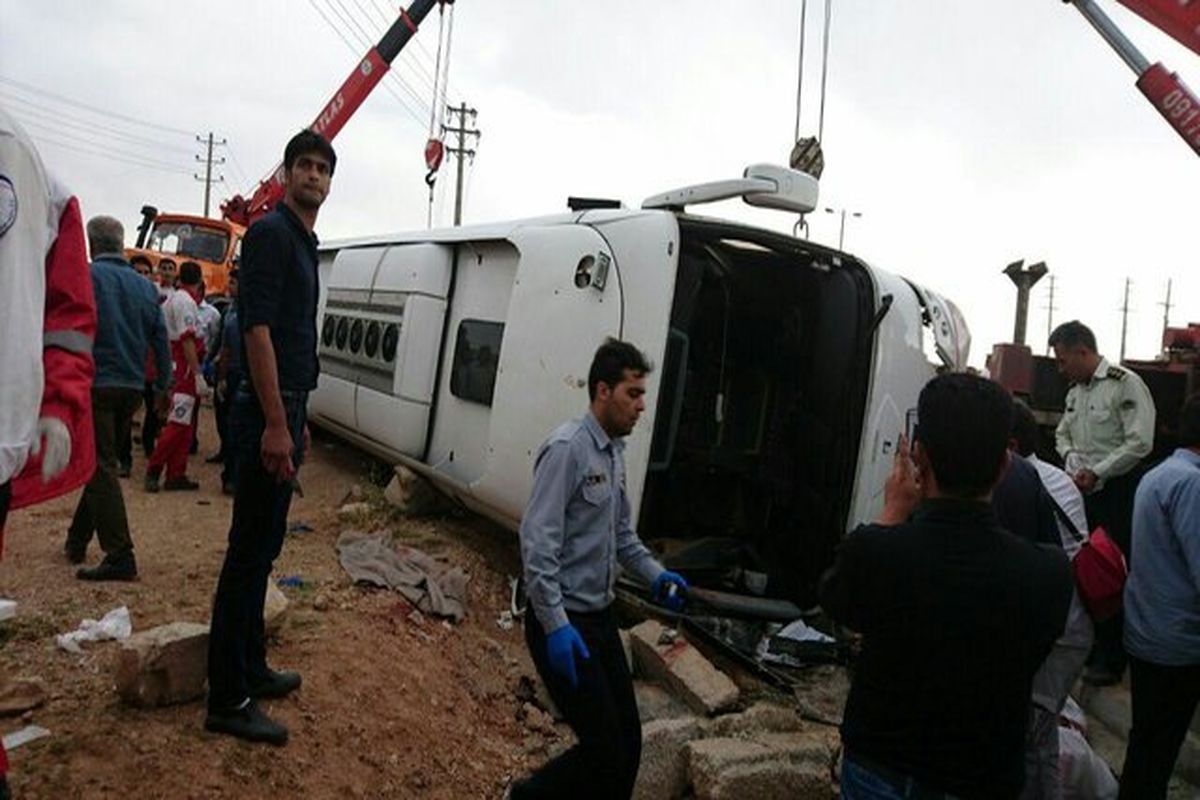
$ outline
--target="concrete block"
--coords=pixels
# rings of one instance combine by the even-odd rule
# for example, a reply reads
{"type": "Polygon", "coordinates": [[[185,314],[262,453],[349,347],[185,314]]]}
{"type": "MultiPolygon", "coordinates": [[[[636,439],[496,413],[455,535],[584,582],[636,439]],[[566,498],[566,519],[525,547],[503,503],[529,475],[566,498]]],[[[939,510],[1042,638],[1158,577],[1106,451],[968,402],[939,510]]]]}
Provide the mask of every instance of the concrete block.
{"type": "Polygon", "coordinates": [[[739,691],[736,685],[681,636],[671,639],[663,634],[667,631],[662,624],[653,620],[648,620],[631,629],[632,648],[640,675],[662,682],[697,713],[712,715],[731,708],[739,701],[739,691]]]}
{"type": "Polygon", "coordinates": [[[689,759],[686,745],[691,741],[703,735],[704,731],[701,719],[692,716],[682,718],[655,720],[643,725],[641,762],[633,796],[634,800],[672,800],[683,797],[690,784],[688,765],[689,759]]]}
{"type": "Polygon", "coordinates": [[[186,702],[203,696],[207,676],[208,626],[190,622],[175,622],[138,633],[123,641],[118,656],[116,676],[116,687],[121,699],[132,705],[148,707],[186,702]]]}
{"type": "Polygon", "coordinates": [[[426,479],[404,466],[396,466],[394,475],[384,491],[384,499],[396,509],[409,516],[420,516],[436,513],[442,508],[442,497],[426,479]]]}
{"type": "Polygon", "coordinates": [[[804,728],[804,724],[795,709],[759,701],[743,712],[719,716],[710,724],[710,734],[717,737],[753,737],[768,733],[799,732],[804,728]]]}
{"type": "Polygon", "coordinates": [[[643,723],[663,719],[674,719],[691,716],[692,712],[686,705],[667,690],[657,684],[639,680],[634,682],[634,690],[639,712],[639,717],[643,723]]]}
{"type": "Polygon", "coordinates": [[[618,632],[627,664],[631,675],[636,675],[635,664],[633,654],[631,636],[628,630],[623,629],[618,632]]]}
{"type": "Polygon", "coordinates": [[[694,741],[688,744],[690,777],[697,800],[832,800],[835,796],[831,774],[834,753],[828,737],[822,734],[769,734],[759,739],[717,738],[694,741]]]}
{"type": "Polygon", "coordinates": [[[289,605],[289,600],[273,581],[269,580],[264,601],[264,610],[263,614],[265,630],[268,635],[274,635],[278,633],[285,621],[289,605]]]}

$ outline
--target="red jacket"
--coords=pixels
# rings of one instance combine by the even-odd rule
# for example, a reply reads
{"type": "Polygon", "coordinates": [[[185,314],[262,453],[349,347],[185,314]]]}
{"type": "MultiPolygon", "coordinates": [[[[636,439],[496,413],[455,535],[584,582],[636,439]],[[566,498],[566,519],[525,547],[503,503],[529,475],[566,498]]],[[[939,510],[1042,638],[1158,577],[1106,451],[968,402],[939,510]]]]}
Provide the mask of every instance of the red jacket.
{"type": "Polygon", "coordinates": [[[43,349],[44,385],[39,418],[54,417],[64,422],[71,434],[71,460],[65,470],[48,483],[42,483],[41,456],[30,456],[23,469],[13,480],[11,508],[17,509],[51,499],[85,485],[94,472],[96,459],[90,390],[95,370],[90,348],[96,332],[96,309],[84,239],[82,219],[77,199],[71,196],[60,217],[58,235],[46,258],[46,288],[43,349]]]}

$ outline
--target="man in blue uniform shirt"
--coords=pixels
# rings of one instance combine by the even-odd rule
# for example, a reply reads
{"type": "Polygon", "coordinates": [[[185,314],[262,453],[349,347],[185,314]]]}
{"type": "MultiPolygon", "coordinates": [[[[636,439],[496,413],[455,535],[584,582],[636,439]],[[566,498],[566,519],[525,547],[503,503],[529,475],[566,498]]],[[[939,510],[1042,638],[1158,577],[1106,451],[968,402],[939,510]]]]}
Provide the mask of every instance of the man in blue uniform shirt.
{"type": "Polygon", "coordinates": [[[535,664],[552,697],[579,740],[576,745],[512,788],[512,799],[568,797],[630,798],[640,763],[641,727],[631,681],[612,608],[618,565],[649,585],[654,598],[678,611],[688,586],[682,577],[663,568],[641,542],[631,525],[631,511],[626,490],[623,438],[631,432],[645,406],[645,376],[652,370],[644,355],[630,343],[609,339],[596,352],[588,375],[590,411],[580,419],[562,425],[543,443],[535,463],[533,491],[520,528],[520,543],[531,616],[525,620],[526,639],[535,664]]]}
{"type": "Polygon", "coordinates": [[[1132,726],[1121,781],[1121,797],[1139,800],[1164,797],[1172,770],[1200,698],[1200,393],[1187,399],[1180,416],[1180,446],[1171,456],[1145,475],[1137,489],[1134,503],[1131,569],[1124,593],[1125,617],[1124,644],[1130,658],[1131,678],[1132,726]]]}

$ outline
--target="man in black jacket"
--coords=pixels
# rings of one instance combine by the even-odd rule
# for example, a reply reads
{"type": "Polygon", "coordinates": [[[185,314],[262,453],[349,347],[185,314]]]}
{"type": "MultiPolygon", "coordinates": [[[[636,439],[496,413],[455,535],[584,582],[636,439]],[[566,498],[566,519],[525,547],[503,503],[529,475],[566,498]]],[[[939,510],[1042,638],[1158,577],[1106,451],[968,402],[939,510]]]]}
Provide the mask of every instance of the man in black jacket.
{"type": "Polygon", "coordinates": [[[1023,748],[1032,677],[1063,629],[1073,586],[1064,553],[1022,541],[1001,528],[990,505],[991,493],[1006,467],[1012,401],[1001,386],[978,377],[953,373],[935,378],[921,392],[913,454],[902,437],[885,493],[885,507],[876,524],[862,526],[847,536],[821,588],[823,606],[835,620],[863,634],[862,652],[856,668],[841,730],[845,753],[842,777],[842,797],[1013,798],[1023,785],[1023,748]]]}

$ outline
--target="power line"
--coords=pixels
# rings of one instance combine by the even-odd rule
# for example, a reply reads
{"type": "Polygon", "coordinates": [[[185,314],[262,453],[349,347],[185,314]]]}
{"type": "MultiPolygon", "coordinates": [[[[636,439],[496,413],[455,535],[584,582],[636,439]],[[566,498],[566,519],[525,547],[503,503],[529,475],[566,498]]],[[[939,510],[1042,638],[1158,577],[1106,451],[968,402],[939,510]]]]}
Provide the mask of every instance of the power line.
{"type": "MultiPolygon", "coordinates": [[[[417,50],[406,48],[399,55],[400,60],[408,59],[414,67],[423,73],[427,84],[434,82],[431,69],[436,70],[434,57],[420,39],[416,35],[409,41],[416,46],[417,50]],[[424,53],[424,60],[420,57],[424,53]]],[[[386,8],[381,11],[381,3],[376,0],[371,0],[371,7],[375,9],[382,21],[384,31],[393,23],[395,17],[389,17],[386,8]]]]}
{"type": "MultiPolygon", "coordinates": [[[[370,27],[375,39],[381,38],[391,23],[385,20],[382,28],[375,18],[361,0],[351,0],[363,15],[366,23],[370,27]]],[[[422,80],[426,87],[433,91],[433,80],[428,71],[417,59],[411,66],[415,67],[414,75],[422,80]]],[[[412,51],[405,49],[400,54],[401,60],[406,53],[411,55],[412,51]]]]}
{"type": "Polygon", "coordinates": [[[191,170],[170,168],[140,161],[140,160],[118,156],[110,152],[83,147],[59,141],[41,134],[31,133],[31,137],[40,144],[55,146],[81,153],[108,159],[114,161],[141,167],[161,172],[185,175],[191,175],[191,170]]]}
{"type": "MultiPolygon", "coordinates": [[[[326,4],[329,9],[358,41],[361,48],[370,49],[374,47],[376,43],[362,29],[346,9],[341,0],[326,0],[326,4]],[[346,17],[332,6],[335,1],[346,17]]],[[[423,115],[426,107],[425,102],[414,89],[403,78],[390,68],[385,76],[385,80],[390,79],[400,85],[416,103],[423,115]]],[[[362,51],[356,49],[356,54],[362,51]]]]}
{"type": "Polygon", "coordinates": [[[158,159],[138,153],[117,148],[104,141],[90,138],[68,130],[62,130],[35,120],[22,120],[23,125],[35,131],[40,130],[45,131],[41,136],[48,134],[62,137],[71,142],[98,148],[102,148],[102,152],[106,152],[170,169],[183,169],[182,164],[158,159]]]}
{"type": "Polygon", "coordinates": [[[9,96],[0,89],[0,97],[7,102],[15,101],[18,105],[12,108],[15,114],[27,115],[53,123],[58,126],[64,126],[90,133],[103,132],[114,138],[133,144],[155,147],[180,153],[191,153],[188,148],[131,134],[121,130],[69,115],[15,96],[9,96]],[[28,108],[20,107],[27,104],[28,108]]]}
{"type": "MultiPolygon", "coordinates": [[[[349,41],[338,26],[332,22],[314,0],[307,1],[321,17],[323,21],[327,24],[349,49],[357,55],[360,55],[360,50],[349,41]]],[[[385,83],[384,87],[401,105],[422,130],[424,129],[424,121],[392,87],[385,83]]]]}
{"type": "Polygon", "coordinates": [[[55,93],[40,89],[31,85],[0,75],[0,82],[12,86],[29,93],[54,99],[67,105],[83,109],[101,115],[121,120],[128,123],[155,129],[170,133],[183,135],[189,137],[194,134],[190,131],[163,125],[128,116],[106,109],[79,102],[55,93]]]}

